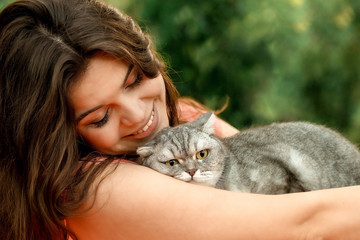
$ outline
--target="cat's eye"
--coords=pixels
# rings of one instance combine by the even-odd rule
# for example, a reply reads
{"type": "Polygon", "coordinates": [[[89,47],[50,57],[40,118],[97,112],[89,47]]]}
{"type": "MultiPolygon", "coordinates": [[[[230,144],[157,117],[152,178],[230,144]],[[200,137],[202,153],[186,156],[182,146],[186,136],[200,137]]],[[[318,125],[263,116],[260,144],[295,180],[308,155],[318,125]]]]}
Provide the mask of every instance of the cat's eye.
{"type": "Polygon", "coordinates": [[[179,162],[179,161],[175,159],[172,159],[164,163],[169,166],[174,166],[180,163],[179,162]]]}
{"type": "Polygon", "coordinates": [[[206,158],[208,155],[208,150],[206,149],[204,150],[202,150],[196,153],[196,158],[201,160],[206,158]]]}

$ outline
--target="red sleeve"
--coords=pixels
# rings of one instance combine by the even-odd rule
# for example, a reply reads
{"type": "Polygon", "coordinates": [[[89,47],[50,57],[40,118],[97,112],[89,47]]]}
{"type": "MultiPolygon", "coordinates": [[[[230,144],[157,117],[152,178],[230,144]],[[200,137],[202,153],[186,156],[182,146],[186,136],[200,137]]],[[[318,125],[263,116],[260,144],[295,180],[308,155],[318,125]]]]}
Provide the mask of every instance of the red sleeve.
{"type": "MultiPolygon", "coordinates": [[[[195,120],[201,116],[203,114],[207,112],[207,111],[200,109],[180,101],[179,100],[178,107],[178,115],[180,122],[190,122],[195,120]]],[[[216,118],[215,125],[215,135],[220,136],[222,136],[222,125],[220,120],[217,116],[216,118]]]]}

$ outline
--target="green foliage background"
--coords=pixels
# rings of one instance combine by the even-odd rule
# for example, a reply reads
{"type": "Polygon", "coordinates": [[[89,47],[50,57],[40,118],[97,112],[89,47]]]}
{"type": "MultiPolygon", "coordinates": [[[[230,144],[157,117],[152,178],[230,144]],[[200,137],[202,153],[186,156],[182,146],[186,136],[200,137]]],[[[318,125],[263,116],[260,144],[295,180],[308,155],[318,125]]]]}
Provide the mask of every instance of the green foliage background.
{"type": "MultiPolygon", "coordinates": [[[[356,143],[360,143],[360,0],[334,0],[330,1],[318,0],[224,0],[201,1],[183,0],[161,1],[157,0],[131,0],[126,7],[117,5],[138,21],[148,31],[153,35],[156,46],[172,66],[172,78],[182,95],[192,96],[214,109],[219,109],[229,96],[229,106],[220,116],[239,128],[278,121],[305,120],[320,123],[339,130],[356,143]]],[[[112,1],[115,6],[117,1],[112,1]]]]}
{"type": "MultiPolygon", "coordinates": [[[[220,116],[238,128],[278,121],[303,120],[324,124],[340,131],[356,143],[360,142],[360,1],[356,0],[235,0],[213,0],[209,1],[189,0],[106,0],[133,17],[144,29],[152,35],[154,43],[171,67],[171,76],[182,95],[191,96],[213,109],[219,109],[229,97],[229,106],[220,116]]],[[[11,0],[1,0],[0,8],[11,0]]]]}

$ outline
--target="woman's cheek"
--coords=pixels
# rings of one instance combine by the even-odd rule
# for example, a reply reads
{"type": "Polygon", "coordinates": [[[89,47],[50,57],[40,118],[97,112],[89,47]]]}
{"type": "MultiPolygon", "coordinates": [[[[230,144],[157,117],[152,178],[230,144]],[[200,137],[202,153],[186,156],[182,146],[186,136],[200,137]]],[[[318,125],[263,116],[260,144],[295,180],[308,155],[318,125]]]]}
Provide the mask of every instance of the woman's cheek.
{"type": "Polygon", "coordinates": [[[99,130],[95,133],[91,134],[91,136],[87,139],[90,144],[91,145],[97,150],[101,151],[103,150],[112,149],[114,145],[115,146],[117,142],[116,131],[107,130],[103,129],[96,129],[99,130]]]}

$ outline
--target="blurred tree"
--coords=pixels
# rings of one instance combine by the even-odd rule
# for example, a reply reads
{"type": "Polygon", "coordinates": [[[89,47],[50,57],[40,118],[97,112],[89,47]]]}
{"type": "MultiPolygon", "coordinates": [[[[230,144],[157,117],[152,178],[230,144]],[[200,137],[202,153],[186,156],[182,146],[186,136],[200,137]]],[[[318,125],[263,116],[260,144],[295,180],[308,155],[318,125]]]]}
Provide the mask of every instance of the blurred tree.
{"type": "Polygon", "coordinates": [[[150,0],[132,0],[124,10],[136,19],[148,31],[153,35],[156,46],[165,56],[173,70],[170,74],[182,95],[191,96],[214,109],[221,107],[228,95],[230,99],[229,107],[221,116],[237,127],[267,123],[275,121],[306,120],[323,124],[338,129],[354,141],[360,142],[360,41],[360,2],[356,0],[335,0],[331,1],[315,0],[244,0],[240,1],[234,0],[195,1],[189,0],[166,1],[150,0]]]}
{"type": "Polygon", "coordinates": [[[14,1],[12,0],[0,0],[0,9],[2,9],[10,3],[14,1]]]}

